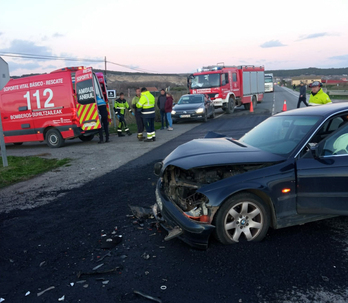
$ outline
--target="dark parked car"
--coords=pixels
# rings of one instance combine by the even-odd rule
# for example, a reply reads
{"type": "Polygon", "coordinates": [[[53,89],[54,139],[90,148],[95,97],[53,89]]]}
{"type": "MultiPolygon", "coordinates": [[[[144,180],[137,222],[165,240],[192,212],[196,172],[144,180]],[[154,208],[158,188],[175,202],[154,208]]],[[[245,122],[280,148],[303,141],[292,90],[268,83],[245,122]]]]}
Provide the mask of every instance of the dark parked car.
{"type": "Polygon", "coordinates": [[[318,220],[337,215],[348,215],[348,102],[334,104],[304,108],[280,113],[265,120],[238,140],[230,138],[196,139],[180,146],[161,162],[155,165],[155,173],[159,175],[156,192],[156,203],[152,209],[163,225],[169,232],[167,239],[178,237],[195,247],[206,249],[209,237],[213,231],[217,239],[225,244],[237,243],[242,240],[259,241],[264,238],[269,227],[276,229],[318,220]]]}
{"type": "Polygon", "coordinates": [[[182,96],[179,100],[177,104],[173,108],[172,113],[172,117],[174,124],[180,120],[185,120],[194,119],[201,120],[206,122],[209,117],[215,118],[215,109],[213,104],[210,100],[208,96],[203,94],[188,94],[182,96]]]}

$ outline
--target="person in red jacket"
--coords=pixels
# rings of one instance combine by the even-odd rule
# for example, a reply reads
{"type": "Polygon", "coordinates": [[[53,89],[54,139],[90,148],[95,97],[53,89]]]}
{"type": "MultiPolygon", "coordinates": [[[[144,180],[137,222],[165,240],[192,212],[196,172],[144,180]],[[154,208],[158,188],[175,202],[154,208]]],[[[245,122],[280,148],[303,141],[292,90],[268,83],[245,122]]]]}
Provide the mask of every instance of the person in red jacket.
{"type": "Polygon", "coordinates": [[[168,123],[169,124],[168,131],[172,131],[173,129],[172,124],[172,120],[171,115],[173,104],[173,98],[171,94],[167,92],[166,94],[165,111],[168,123]]]}

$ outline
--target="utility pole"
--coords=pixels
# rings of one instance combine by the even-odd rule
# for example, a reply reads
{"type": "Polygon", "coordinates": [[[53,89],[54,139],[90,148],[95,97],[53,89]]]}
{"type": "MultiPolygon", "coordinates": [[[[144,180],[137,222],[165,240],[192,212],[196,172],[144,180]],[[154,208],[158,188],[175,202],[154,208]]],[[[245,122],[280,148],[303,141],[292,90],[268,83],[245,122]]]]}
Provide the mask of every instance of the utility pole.
{"type": "MultiPolygon", "coordinates": [[[[4,89],[3,88],[8,82],[10,78],[9,75],[9,70],[7,62],[5,61],[0,57],[0,90],[4,89]]],[[[4,136],[3,132],[1,116],[1,111],[0,113],[0,141],[1,153],[2,157],[3,167],[7,167],[8,165],[6,150],[6,146],[4,140],[4,136]]]]}
{"type": "Polygon", "coordinates": [[[104,64],[105,66],[104,71],[104,75],[106,79],[107,64],[106,57],[106,56],[104,58],[104,64]]]}

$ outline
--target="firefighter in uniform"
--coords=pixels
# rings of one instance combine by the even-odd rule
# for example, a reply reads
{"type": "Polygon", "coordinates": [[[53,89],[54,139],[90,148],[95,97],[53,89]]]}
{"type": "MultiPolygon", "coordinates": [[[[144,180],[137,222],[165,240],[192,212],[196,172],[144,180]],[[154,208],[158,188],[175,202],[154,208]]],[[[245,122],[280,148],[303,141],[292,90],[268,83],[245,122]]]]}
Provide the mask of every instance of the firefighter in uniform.
{"type": "Polygon", "coordinates": [[[117,132],[119,137],[125,136],[126,135],[122,134],[122,128],[123,126],[125,131],[129,136],[133,133],[130,133],[129,129],[127,126],[124,115],[125,115],[125,110],[128,110],[134,117],[134,114],[129,106],[128,102],[124,98],[124,94],[122,93],[120,93],[120,98],[116,99],[114,104],[114,108],[115,114],[117,117],[119,121],[117,132]]]}
{"type": "Polygon", "coordinates": [[[147,133],[147,138],[143,141],[146,142],[151,142],[156,140],[154,124],[155,116],[155,98],[145,87],[141,89],[141,95],[139,101],[136,105],[137,109],[141,112],[147,133]]]}
{"type": "Polygon", "coordinates": [[[99,132],[99,139],[98,143],[103,143],[103,128],[105,132],[106,141],[104,142],[109,142],[109,127],[108,114],[106,106],[106,103],[100,96],[96,95],[98,110],[100,116],[101,124],[102,124],[100,129],[98,130],[99,132]]]}
{"type": "Polygon", "coordinates": [[[314,106],[328,104],[332,103],[329,97],[322,89],[322,83],[318,82],[320,81],[316,81],[312,83],[308,86],[311,88],[311,92],[309,100],[309,104],[310,106],[314,106]]]}

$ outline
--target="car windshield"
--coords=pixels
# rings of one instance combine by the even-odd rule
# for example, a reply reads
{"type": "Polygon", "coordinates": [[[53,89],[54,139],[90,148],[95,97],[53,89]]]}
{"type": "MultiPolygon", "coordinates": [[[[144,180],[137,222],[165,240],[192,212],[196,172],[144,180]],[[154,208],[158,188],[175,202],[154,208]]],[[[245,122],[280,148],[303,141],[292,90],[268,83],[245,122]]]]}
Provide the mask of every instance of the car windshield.
{"type": "Polygon", "coordinates": [[[269,118],[261,123],[243,136],[239,141],[260,149],[273,153],[286,156],[291,153],[302,139],[310,134],[314,126],[320,118],[316,116],[275,116],[269,118]]]}
{"type": "Polygon", "coordinates": [[[265,77],[265,83],[272,83],[273,82],[273,78],[271,77],[265,77]]]}
{"type": "Polygon", "coordinates": [[[203,96],[201,95],[191,95],[187,96],[182,96],[178,102],[178,104],[198,104],[203,103],[203,96]]]}
{"type": "Polygon", "coordinates": [[[219,87],[220,85],[220,74],[215,73],[213,74],[208,74],[196,75],[192,80],[191,84],[191,88],[204,88],[219,87]]]}

